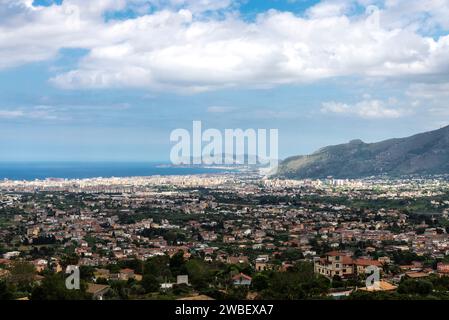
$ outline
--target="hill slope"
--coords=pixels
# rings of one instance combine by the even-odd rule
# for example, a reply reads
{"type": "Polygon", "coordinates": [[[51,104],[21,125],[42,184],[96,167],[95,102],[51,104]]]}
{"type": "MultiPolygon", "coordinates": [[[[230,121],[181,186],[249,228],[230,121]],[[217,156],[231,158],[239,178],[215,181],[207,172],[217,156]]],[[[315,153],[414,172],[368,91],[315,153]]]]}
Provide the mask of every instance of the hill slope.
{"type": "Polygon", "coordinates": [[[325,147],[310,155],[292,157],[285,160],[280,164],[278,176],[289,178],[323,178],[330,176],[337,178],[355,178],[385,174],[395,176],[407,174],[434,174],[449,173],[449,126],[437,130],[419,134],[405,138],[387,140],[376,143],[365,143],[360,140],[354,140],[346,144],[325,147]]]}

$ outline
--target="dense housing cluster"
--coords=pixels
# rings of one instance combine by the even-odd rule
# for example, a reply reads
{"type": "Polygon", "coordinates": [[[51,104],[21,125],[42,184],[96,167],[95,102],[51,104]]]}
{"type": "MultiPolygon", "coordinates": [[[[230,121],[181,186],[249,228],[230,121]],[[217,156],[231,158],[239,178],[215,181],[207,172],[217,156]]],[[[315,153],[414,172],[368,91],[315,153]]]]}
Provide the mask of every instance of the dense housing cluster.
{"type": "Polygon", "coordinates": [[[376,291],[396,297],[406,294],[427,296],[435,293],[444,298],[449,286],[446,276],[449,272],[449,185],[445,176],[392,179],[373,178],[360,180],[280,180],[261,177],[254,172],[190,176],[85,179],[81,180],[48,179],[41,181],[0,181],[0,273],[2,294],[12,298],[48,298],[45,288],[60,285],[59,294],[75,298],[111,299],[115,298],[154,299],[162,298],[223,299],[229,298],[262,299],[266,298],[299,299],[322,297],[349,298],[376,291]],[[76,293],[68,291],[62,286],[67,265],[80,266],[83,288],[76,293]],[[379,286],[374,289],[365,283],[370,265],[379,268],[381,277],[379,286]]]}

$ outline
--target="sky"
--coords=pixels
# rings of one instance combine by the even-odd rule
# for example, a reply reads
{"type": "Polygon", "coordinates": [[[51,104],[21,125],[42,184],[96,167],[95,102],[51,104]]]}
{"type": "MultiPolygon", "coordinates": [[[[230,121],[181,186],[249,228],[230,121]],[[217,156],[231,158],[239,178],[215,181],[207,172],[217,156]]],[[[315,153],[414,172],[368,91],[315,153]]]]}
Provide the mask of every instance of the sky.
{"type": "Polygon", "coordinates": [[[355,139],[371,142],[432,130],[449,125],[449,0],[124,0],[0,0],[0,161],[167,161],[170,155],[170,132],[178,128],[191,129],[193,120],[201,120],[204,128],[279,129],[279,157],[310,153],[327,145],[342,143],[355,139]]]}

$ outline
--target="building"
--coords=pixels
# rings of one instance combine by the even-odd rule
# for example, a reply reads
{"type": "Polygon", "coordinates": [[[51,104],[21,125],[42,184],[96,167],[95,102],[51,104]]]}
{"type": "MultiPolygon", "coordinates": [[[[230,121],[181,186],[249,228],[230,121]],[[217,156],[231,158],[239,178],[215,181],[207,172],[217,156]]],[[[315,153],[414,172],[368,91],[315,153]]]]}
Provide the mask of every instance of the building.
{"type": "Polygon", "coordinates": [[[110,288],[108,285],[104,285],[89,283],[86,292],[90,294],[92,294],[93,299],[98,300],[102,300],[104,299],[104,295],[108,292],[110,288]]]}
{"type": "Polygon", "coordinates": [[[335,276],[339,276],[343,278],[354,274],[354,267],[353,260],[349,254],[350,253],[335,251],[333,251],[326,254],[324,258],[320,258],[315,260],[314,267],[315,273],[320,274],[329,278],[333,278],[335,276]]]}
{"type": "Polygon", "coordinates": [[[442,263],[442,262],[437,264],[437,270],[439,274],[441,274],[448,275],[449,273],[449,263],[442,263]]]}
{"type": "Polygon", "coordinates": [[[125,269],[121,269],[119,275],[120,280],[122,280],[126,281],[130,279],[134,279],[135,277],[134,270],[127,268],[125,269]]]}
{"type": "Polygon", "coordinates": [[[261,272],[259,271],[273,270],[274,268],[273,264],[266,262],[260,262],[256,261],[255,263],[255,267],[256,271],[261,272]]]}
{"type": "Polygon", "coordinates": [[[246,256],[231,256],[227,258],[226,262],[229,264],[237,264],[235,265],[242,264],[248,264],[249,262],[248,257],[246,256]]]}
{"type": "Polygon", "coordinates": [[[350,252],[333,251],[327,253],[325,257],[316,259],[314,264],[314,268],[315,272],[331,279],[335,276],[338,276],[342,278],[346,278],[352,275],[361,274],[366,274],[368,270],[367,269],[368,267],[373,266],[381,268],[382,264],[381,261],[363,258],[353,259],[350,252]]]}
{"type": "Polygon", "coordinates": [[[189,282],[188,275],[179,275],[177,276],[177,280],[176,284],[179,285],[183,284],[188,285],[189,285],[189,282]]]}
{"type": "Polygon", "coordinates": [[[250,286],[252,282],[252,278],[242,273],[238,274],[233,277],[232,278],[233,284],[236,286],[250,286]]]}
{"type": "Polygon", "coordinates": [[[367,268],[371,266],[375,266],[376,267],[381,268],[382,264],[381,262],[377,260],[367,259],[356,259],[354,260],[353,261],[354,267],[357,274],[366,274],[367,272],[367,268]]]}
{"type": "Polygon", "coordinates": [[[99,279],[100,278],[108,280],[110,277],[110,271],[107,269],[96,269],[94,273],[95,279],[99,279]]]}

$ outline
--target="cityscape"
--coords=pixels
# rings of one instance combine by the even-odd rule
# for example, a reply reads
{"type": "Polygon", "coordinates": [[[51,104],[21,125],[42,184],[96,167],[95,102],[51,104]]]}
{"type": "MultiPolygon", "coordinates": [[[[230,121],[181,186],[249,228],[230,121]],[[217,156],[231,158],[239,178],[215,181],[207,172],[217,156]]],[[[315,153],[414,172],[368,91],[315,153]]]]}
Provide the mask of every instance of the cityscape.
{"type": "Polygon", "coordinates": [[[449,287],[449,176],[389,178],[376,177],[361,179],[288,180],[263,177],[256,170],[248,169],[237,172],[188,176],[76,179],[53,179],[29,181],[4,180],[0,182],[1,242],[0,276],[12,285],[1,294],[20,299],[69,299],[168,299],[185,300],[240,299],[244,300],[335,299],[362,299],[369,295],[378,299],[436,298],[447,299],[449,287]],[[69,264],[80,268],[81,290],[70,291],[57,285],[69,264]],[[371,266],[379,267],[380,273],[377,286],[366,285],[367,268],[371,266]]]}
{"type": "Polygon", "coordinates": [[[128,318],[135,314],[154,319],[272,318],[303,317],[363,317],[370,316],[403,318],[423,312],[423,320],[439,305],[444,311],[449,294],[449,0],[0,0],[0,302],[15,315],[29,311],[32,316],[95,317],[86,307],[94,307],[100,317],[128,318]]]}

